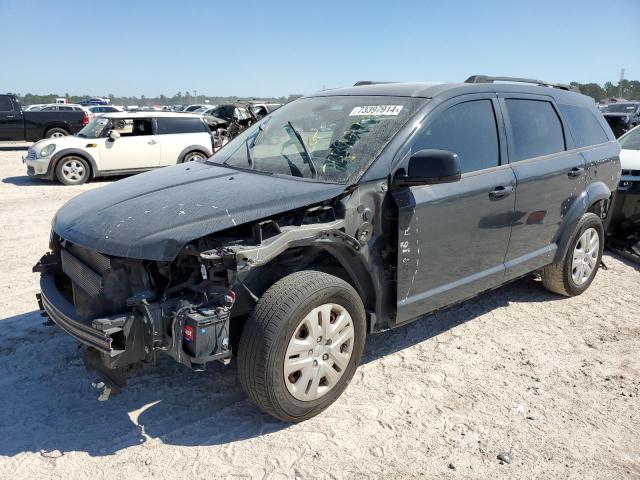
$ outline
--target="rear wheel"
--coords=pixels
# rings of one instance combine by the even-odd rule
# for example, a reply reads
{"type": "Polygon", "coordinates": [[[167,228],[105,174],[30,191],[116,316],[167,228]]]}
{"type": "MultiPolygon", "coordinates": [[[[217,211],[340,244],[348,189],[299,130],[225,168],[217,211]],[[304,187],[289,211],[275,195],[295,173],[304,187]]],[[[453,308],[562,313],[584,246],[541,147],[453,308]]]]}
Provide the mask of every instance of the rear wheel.
{"type": "Polygon", "coordinates": [[[251,400],[272,416],[288,422],[299,422],[316,415],[333,403],[345,389],[355,372],[363,352],[366,332],[364,306],[356,291],[343,280],[328,274],[314,271],[302,271],[290,275],[277,282],[262,296],[248,320],[241,337],[238,355],[240,383],[251,400]]]}
{"type": "Polygon", "coordinates": [[[207,158],[205,154],[203,152],[197,151],[191,151],[184,156],[181,163],[185,163],[193,161],[201,161],[207,158]]]}
{"type": "Polygon", "coordinates": [[[61,128],[51,128],[46,132],[45,137],[46,138],[58,138],[70,135],[67,131],[61,128]]]}
{"type": "Polygon", "coordinates": [[[604,243],[604,229],[600,217],[593,213],[586,213],[580,220],[563,261],[548,266],[543,269],[542,276],[544,287],[553,292],[567,296],[574,296],[583,293],[591,284],[598,270],[601,260],[604,243]]]}
{"type": "Polygon", "coordinates": [[[56,174],[56,178],[62,183],[66,185],[75,185],[84,183],[89,179],[90,169],[88,163],[83,158],[73,155],[62,158],[57,164],[55,172],[56,174]]]}

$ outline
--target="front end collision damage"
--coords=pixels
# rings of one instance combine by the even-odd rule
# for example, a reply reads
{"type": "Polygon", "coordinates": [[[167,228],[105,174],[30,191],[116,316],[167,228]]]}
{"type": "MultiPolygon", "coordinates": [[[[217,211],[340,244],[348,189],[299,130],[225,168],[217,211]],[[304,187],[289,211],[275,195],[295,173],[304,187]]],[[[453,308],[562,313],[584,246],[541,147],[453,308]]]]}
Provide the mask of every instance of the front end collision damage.
{"type": "Polygon", "coordinates": [[[225,363],[230,362],[244,322],[259,297],[278,279],[299,270],[314,269],[337,275],[353,285],[360,294],[367,309],[370,332],[385,329],[393,315],[395,300],[393,252],[388,245],[396,245],[389,223],[394,221],[394,208],[388,204],[386,181],[376,181],[349,188],[340,195],[317,204],[231,227],[186,243],[172,260],[147,260],[117,257],[89,250],[53,233],[52,252],[46,254],[33,269],[41,274],[40,306],[54,322],[83,345],[83,358],[87,370],[94,372],[110,393],[117,393],[125,386],[128,373],[144,363],[154,363],[157,353],[164,353],[193,370],[204,370],[206,363],[216,360],[225,363]]]}

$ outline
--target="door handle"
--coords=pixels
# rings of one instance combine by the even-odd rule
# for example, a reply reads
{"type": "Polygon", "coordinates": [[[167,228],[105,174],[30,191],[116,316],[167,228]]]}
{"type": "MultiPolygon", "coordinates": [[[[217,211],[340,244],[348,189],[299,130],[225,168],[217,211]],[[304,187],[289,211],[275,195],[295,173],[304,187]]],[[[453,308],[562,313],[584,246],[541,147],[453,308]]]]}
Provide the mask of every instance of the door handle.
{"type": "Polygon", "coordinates": [[[489,193],[489,197],[492,199],[500,199],[504,198],[508,196],[514,191],[514,187],[509,185],[507,186],[499,186],[497,187],[489,193]]]}
{"type": "Polygon", "coordinates": [[[158,142],[154,140],[151,140],[147,143],[150,145],[154,145],[158,143],[158,142]]]}
{"type": "Polygon", "coordinates": [[[7,120],[8,119],[12,119],[17,117],[14,115],[6,115],[7,120]]]}
{"type": "Polygon", "coordinates": [[[572,178],[576,178],[581,176],[584,169],[583,167],[575,167],[568,171],[568,177],[572,178]]]}

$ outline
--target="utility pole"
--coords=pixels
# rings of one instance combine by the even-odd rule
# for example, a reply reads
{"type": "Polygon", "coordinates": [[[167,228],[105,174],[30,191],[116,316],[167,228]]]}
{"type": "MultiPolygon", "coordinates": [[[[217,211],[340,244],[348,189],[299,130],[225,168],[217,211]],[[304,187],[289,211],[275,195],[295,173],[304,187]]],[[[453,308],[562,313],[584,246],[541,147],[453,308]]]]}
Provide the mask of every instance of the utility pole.
{"type": "Polygon", "coordinates": [[[620,72],[620,76],[618,92],[618,97],[621,98],[622,98],[622,82],[624,79],[625,72],[625,68],[622,68],[620,72]]]}
{"type": "Polygon", "coordinates": [[[197,90],[194,89],[195,102],[193,102],[197,104],[198,102],[198,95],[197,90]]]}

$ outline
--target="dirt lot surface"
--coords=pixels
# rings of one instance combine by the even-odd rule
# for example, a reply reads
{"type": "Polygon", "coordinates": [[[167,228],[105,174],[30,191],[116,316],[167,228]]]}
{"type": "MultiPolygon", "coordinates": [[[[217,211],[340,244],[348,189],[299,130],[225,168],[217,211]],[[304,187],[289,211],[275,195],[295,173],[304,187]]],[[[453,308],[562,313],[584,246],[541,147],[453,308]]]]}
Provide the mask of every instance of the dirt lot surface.
{"type": "Polygon", "coordinates": [[[599,272],[591,288],[581,297],[566,299],[545,292],[534,279],[525,279],[397,331],[369,338],[364,361],[346,392],[333,407],[310,421],[292,426],[276,421],[257,410],[240,391],[234,366],[216,365],[200,375],[164,359],[131,379],[127,391],[107,402],[98,402],[73,341],[56,327],[44,327],[36,307],[37,278],[30,268],[47,249],[51,217],[63,203],[79,193],[107,184],[103,180],[76,188],[28,179],[20,159],[26,152],[0,150],[0,479],[215,478],[494,478],[545,479],[550,478],[603,479],[640,478],[640,267],[608,254],[603,258],[609,270],[599,272]],[[496,457],[510,451],[512,463],[503,465],[496,457]]]}

